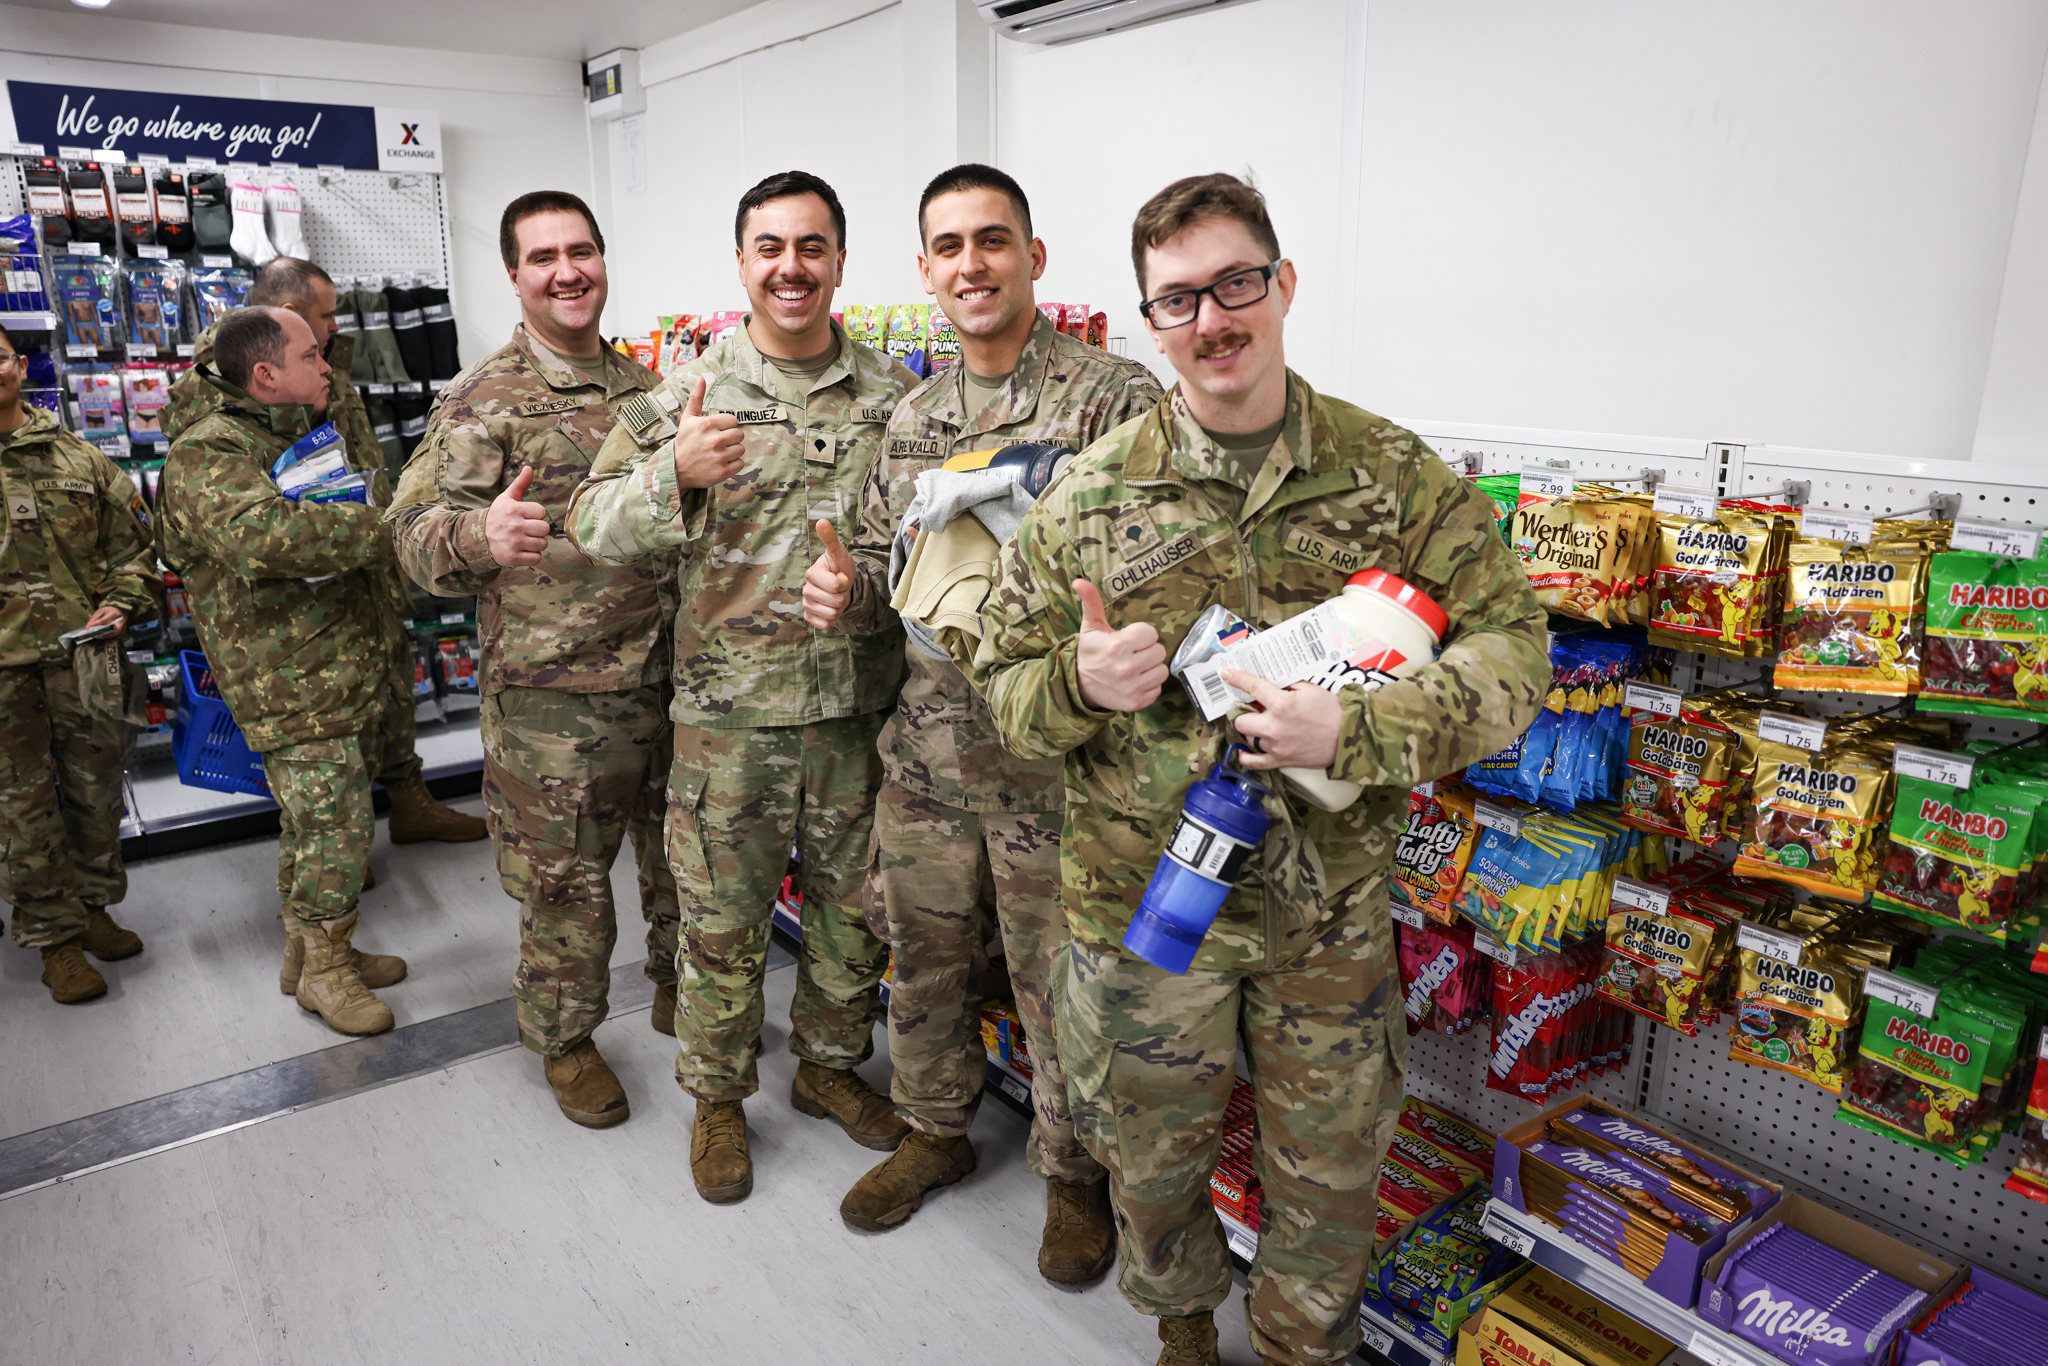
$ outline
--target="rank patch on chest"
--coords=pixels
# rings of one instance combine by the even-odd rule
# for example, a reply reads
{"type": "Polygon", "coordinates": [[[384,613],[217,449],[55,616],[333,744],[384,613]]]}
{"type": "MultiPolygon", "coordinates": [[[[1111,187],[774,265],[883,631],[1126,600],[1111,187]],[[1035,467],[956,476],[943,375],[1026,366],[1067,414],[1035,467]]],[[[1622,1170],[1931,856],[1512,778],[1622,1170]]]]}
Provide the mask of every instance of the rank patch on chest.
{"type": "Polygon", "coordinates": [[[561,397],[552,399],[524,401],[518,405],[516,411],[520,416],[535,417],[572,411],[583,406],[583,400],[575,397],[561,397]]]}
{"type": "Polygon", "coordinates": [[[1132,561],[1127,561],[1123,568],[1108,577],[1106,596],[1109,601],[1121,598],[1196,553],[1200,547],[1198,539],[1192,531],[1132,561]]]}
{"type": "Polygon", "coordinates": [[[1372,557],[1303,529],[1289,529],[1284,534],[1284,546],[1290,553],[1350,573],[1370,566],[1372,557]]]}
{"type": "Polygon", "coordinates": [[[1120,517],[1113,522],[1109,539],[1119,556],[1127,563],[1157,547],[1162,539],[1162,533],[1145,509],[1139,508],[1120,517]]]}

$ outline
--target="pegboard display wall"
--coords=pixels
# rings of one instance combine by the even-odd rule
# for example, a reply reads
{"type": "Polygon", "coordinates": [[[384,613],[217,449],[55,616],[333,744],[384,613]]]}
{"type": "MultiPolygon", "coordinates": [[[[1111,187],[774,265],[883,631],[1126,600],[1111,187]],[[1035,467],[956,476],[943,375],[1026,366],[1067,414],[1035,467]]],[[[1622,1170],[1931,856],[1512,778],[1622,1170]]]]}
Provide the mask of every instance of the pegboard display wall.
{"type": "MultiPolygon", "coordinates": [[[[1640,1018],[1629,1074],[1596,1079],[1590,1093],[1631,1108],[1817,1200],[1948,1260],[1977,1264],[2048,1294],[2048,1208],[2002,1189],[2018,1141],[2013,1137],[1968,1169],[1835,1120],[1838,1098],[1793,1076],[1732,1060],[1726,1021],[1692,1036],[1640,1018]]],[[[1806,505],[1883,514],[1925,509],[1938,494],[1954,497],[1958,515],[1984,520],[2048,525],[2048,470],[1698,441],[1689,442],[1415,422],[1410,426],[1452,465],[1479,473],[1517,473],[1527,464],[1568,463],[1581,482],[1618,481],[1657,468],[1668,483],[1733,496],[1758,494],[1803,481],[1806,505]]],[[[1538,1114],[1538,1107],[1484,1087],[1487,1033],[1452,1039],[1425,1033],[1410,1040],[1410,1091],[1497,1130],[1538,1114]]],[[[1685,690],[1760,685],[1771,663],[1683,654],[1675,683],[1685,690]]],[[[1824,718],[1878,710],[1888,699],[1804,690],[1784,693],[1824,718]]],[[[1969,737],[2011,742],[2041,730],[2025,721],[1964,718],[1969,737]]]]}
{"type": "MultiPolygon", "coordinates": [[[[302,211],[301,231],[313,261],[335,276],[427,275],[453,290],[452,260],[442,176],[420,173],[406,174],[265,166],[248,173],[255,184],[290,183],[299,191],[302,211]]],[[[24,159],[10,156],[0,177],[0,217],[25,211],[24,159]]],[[[214,168],[236,180],[233,167],[214,168]]],[[[190,171],[183,163],[171,163],[174,170],[190,171]]]]}

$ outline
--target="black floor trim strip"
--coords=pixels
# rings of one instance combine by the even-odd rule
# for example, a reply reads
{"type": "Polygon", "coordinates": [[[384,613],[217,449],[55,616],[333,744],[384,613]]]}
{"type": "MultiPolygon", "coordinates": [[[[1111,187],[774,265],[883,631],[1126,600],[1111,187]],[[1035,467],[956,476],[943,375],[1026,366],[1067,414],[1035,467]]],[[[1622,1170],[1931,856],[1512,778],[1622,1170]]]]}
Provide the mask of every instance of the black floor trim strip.
{"type": "MultiPolygon", "coordinates": [[[[367,1038],[359,1039],[0,1141],[0,1201],[282,1115],[289,1114],[519,1046],[512,999],[506,998],[367,1038]]],[[[609,1012],[615,1016],[649,1007],[655,988],[637,965],[613,970],[609,1012]]]]}

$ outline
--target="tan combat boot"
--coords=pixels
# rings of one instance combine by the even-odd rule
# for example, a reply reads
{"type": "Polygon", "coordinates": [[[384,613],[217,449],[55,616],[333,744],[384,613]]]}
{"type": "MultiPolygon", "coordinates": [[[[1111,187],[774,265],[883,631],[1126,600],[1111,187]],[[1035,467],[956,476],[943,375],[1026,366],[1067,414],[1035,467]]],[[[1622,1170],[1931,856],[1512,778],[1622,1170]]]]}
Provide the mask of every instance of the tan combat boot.
{"type": "Polygon", "coordinates": [[[545,1074],[564,1116],[573,1122],[588,1128],[608,1128],[623,1122],[630,1116],[627,1096],[615,1073],[603,1059],[590,1038],[586,1037],[561,1055],[544,1058],[545,1074]]]}
{"type": "Polygon", "coordinates": [[[145,945],[138,935],[118,925],[104,908],[87,905],[88,923],[78,941],[85,950],[101,961],[117,961],[141,953],[145,945]]]}
{"type": "Polygon", "coordinates": [[[357,969],[350,941],[359,919],[356,911],[334,920],[308,922],[288,913],[287,923],[303,941],[302,973],[295,995],[301,1008],[318,1013],[330,1028],[347,1035],[371,1035],[391,1029],[394,1023],[393,1012],[366,987],[357,969]]]}
{"type": "Polygon", "coordinates": [[[975,1170],[977,1158],[967,1136],[937,1137],[914,1129],[886,1160],[865,1174],[842,1200],[840,1211],[846,1224],[870,1232],[881,1232],[900,1225],[919,1209],[926,1193],[957,1182],[975,1170]]]}
{"type": "Polygon", "coordinates": [[[1217,1336],[1212,1313],[1205,1311],[1189,1315],[1158,1318],[1158,1333],[1163,1346],[1155,1366],[1221,1366],[1217,1336]]]}
{"type": "Polygon", "coordinates": [[[1082,1284],[1100,1277],[1115,1260],[1116,1236],[1106,1176],[1091,1183],[1079,1184],[1047,1180],[1047,1210],[1038,1262],[1042,1277],[1058,1284],[1082,1284]]]}
{"type": "Polygon", "coordinates": [[[54,1000],[59,1003],[80,1003],[104,996],[109,988],[102,975],[86,961],[80,941],[74,939],[61,944],[42,948],[43,969],[41,981],[50,988],[54,1000]]]}
{"type": "MultiPolygon", "coordinates": [[[[406,978],[408,970],[407,962],[399,956],[363,953],[351,944],[350,951],[358,974],[365,986],[374,990],[397,984],[406,978]]],[[[281,912],[279,919],[285,920],[286,939],[279,980],[281,994],[296,995],[301,978],[304,955],[304,941],[292,930],[290,920],[281,912]]]]}
{"type": "Polygon", "coordinates": [[[422,776],[416,774],[410,781],[387,788],[390,801],[388,832],[393,844],[403,844],[428,841],[471,842],[486,838],[487,828],[483,819],[458,812],[441,803],[431,795],[422,776]]]}
{"type": "Polygon", "coordinates": [[[733,1203],[746,1197],[752,1190],[752,1171],[742,1101],[710,1102],[699,1100],[693,1123],[690,1160],[693,1181],[701,1198],[715,1204],[733,1203]]]}
{"type": "Polygon", "coordinates": [[[807,1060],[801,1061],[792,1086],[792,1107],[809,1117],[837,1119],[856,1143],[874,1150],[891,1151],[910,1133],[910,1126],[900,1118],[888,1098],[876,1092],[852,1070],[834,1069],[807,1060]]]}
{"type": "Polygon", "coordinates": [[[670,1037],[676,1036],[674,1022],[677,1004],[677,986],[673,983],[657,986],[650,1017],[653,1029],[657,1032],[670,1037]]]}

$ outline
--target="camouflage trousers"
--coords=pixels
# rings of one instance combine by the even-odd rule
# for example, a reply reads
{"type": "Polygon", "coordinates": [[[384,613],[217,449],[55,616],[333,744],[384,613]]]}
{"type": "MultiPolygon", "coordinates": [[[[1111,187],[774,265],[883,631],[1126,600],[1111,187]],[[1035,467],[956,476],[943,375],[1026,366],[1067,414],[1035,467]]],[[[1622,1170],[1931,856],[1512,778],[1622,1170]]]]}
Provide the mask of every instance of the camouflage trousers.
{"type": "Polygon", "coordinates": [[[1358,1348],[1360,1290],[1373,1258],[1379,1164],[1392,1137],[1403,1093],[1407,1042],[1383,878],[1354,889],[1305,954],[1281,969],[1169,974],[1144,962],[1071,944],[1057,1002],[1063,1054],[1082,1138],[1111,1172],[1111,1193],[1121,1236],[1119,1286],[1140,1312],[1168,1317],[1215,1309],[1228,1293],[1232,1271],[1208,1184],[1220,1153],[1220,1126],[1235,1078],[1233,1059],[1240,1037],[1249,1060],[1259,1131],[1253,1159],[1263,1187],[1262,1229],[1246,1299],[1253,1347],[1270,1362],[1339,1363],[1358,1348]]]}
{"type": "Polygon", "coordinates": [[[371,789],[371,764],[382,748],[383,724],[381,716],[353,735],[279,746],[263,753],[265,773],[280,811],[278,890],[284,909],[309,922],[338,919],[356,908],[375,831],[371,789]]]}
{"type": "Polygon", "coordinates": [[[790,1051],[827,1068],[850,1069],[871,1056],[887,950],[868,925],[863,904],[880,762],[876,744],[883,713],[796,726],[735,730],[677,725],[668,797],[667,850],[685,905],[676,1025],[678,1082],[700,1101],[741,1100],[758,1090],[757,1064],[764,1016],[763,983],[773,904],[794,843],[798,851],[803,941],[791,1014],[790,1051]]]}
{"type": "Polygon", "coordinates": [[[1049,976],[1069,934],[1059,893],[1061,813],[979,813],[951,807],[887,782],[877,798],[875,848],[868,907],[871,924],[894,954],[888,1007],[893,1098],[913,1127],[941,1137],[969,1132],[986,1078],[986,1050],[980,1030],[981,985],[988,963],[985,945],[998,929],[1033,1065],[1033,1120],[1026,1160],[1041,1177],[1090,1184],[1105,1174],[1075,1133],[1051,1010],[1049,976]]]}
{"type": "Polygon", "coordinates": [[[122,778],[128,730],[123,723],[94,717],[81,705],[75,675],[68,662],[0,669],[0,809],[0,893],[13,907],[12,936],[21,947],[40,948],[67,942],[85,929],[88,906],[106,906],[124,900],[127,884],[118,830],[124,807],[122,778]]]}
{"type": "Polygon", "coordinates": [[[660,985],[675,981],[678,911],[675,883],[666,865],[660,833],[663,787],[670,761],[669,687],[664,683],[618,692],[586,693],[507,687],[483,700],[481,719],[485,756],[486,816],[503,888],[520,905],[521,954],[513,989],[520,1036],[527,1049],[559,1057],[593,1032],[608,1013],[610,966],[618,931],[610,874],[626,835],[632,837],[646,936],[646,975],[660,985]]]}
{"type": "Polygon", "coordinates": [[[389,789],[408,782],[422,773],[423,765],[416,751],[417,720],[411,686],[414,675],[414,660],[408,640],[403,659],[404,688],[393,690],[399,695],[388,707],[384,718],[381,745],[377,755],[376,780],[389,789]]]}

